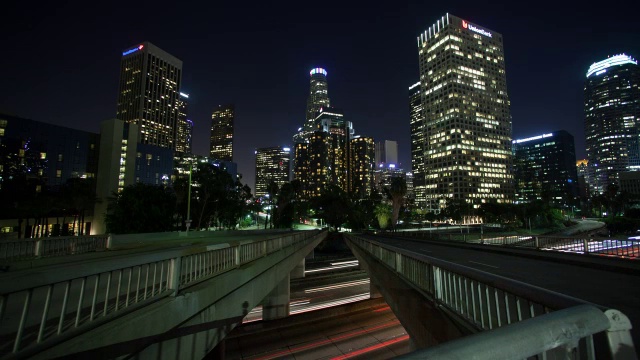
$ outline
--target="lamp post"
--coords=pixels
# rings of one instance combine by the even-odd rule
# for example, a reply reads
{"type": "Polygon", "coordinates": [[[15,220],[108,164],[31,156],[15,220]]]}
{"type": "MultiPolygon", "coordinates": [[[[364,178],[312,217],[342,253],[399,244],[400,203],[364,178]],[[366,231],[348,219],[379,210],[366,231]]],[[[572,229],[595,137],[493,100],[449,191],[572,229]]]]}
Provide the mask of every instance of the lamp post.
{"type": "Polygon", "coordinates": [[[185,220],[186,226],[186,231],[187,235],[188,235],[191,222],[190,215],[190,210],[191,194],[191,190],[192,170],[192,161],[190,161],[189,180],[188,185],[188,189],[187,210],[187,219],[185,220]]]}

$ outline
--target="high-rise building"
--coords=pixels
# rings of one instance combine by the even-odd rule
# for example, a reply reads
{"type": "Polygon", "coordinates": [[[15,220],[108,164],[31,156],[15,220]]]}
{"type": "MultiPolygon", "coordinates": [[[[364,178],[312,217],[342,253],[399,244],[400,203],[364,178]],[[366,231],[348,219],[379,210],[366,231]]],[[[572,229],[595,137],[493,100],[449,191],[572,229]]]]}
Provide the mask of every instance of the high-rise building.
{"type": "Polygon", "coordinates": [[[301,198],[308,199],[314,197],[319,196],[324,188],[331,183],[330,162],[329,158],[330,154],[330,138],[329,133],[320,130],[310,133],[306,142],[295,144],[294,165],[294,179],[300,181],[301,189],[301,198]]]}
{"type": "Polygon", "coordinates": [[[398,165],[398,146],[397,141],[385,140],[376,142],[375,147],[375,161],[376,165],[385,164],[394,164],[398,165]]]}
{"type": "Polygon", "coordinates": [[[584,205],[587,201],[591,192],[590,193],[589,185],[588,162],[586,159],[576,160],[576,164],[578,179],[580,199],[584,205]]]}
{"type": "Polygon", "coordinates": [[[351,122],[345,120],[343,112],[338,109],[330,107],[323,107],[320,111],[315,121],[319,130],[328,134],[328,168],[329,182],[340,187],[346,192],[350,192],[349,185],[349,170],[351,155],[350,142],[354,134],[354,130],[351,122]]]}
{"type": "Polygon", "coordinates": [[[176,141],[175,152],[179,155],[192,154],[192,145],[193,123],[192,121],[188,119],[188,103],[189,95],[180,91],[178,101],[178,112],[179,110],[178,123],[176,133],[176,141]]]}
{"type": "Polygon", "coordinates": [[[351,156],[350,177],[350,183],[351,194],[358,198],[370,197],[374,184],[374,161],[375,151],[373,138],[367,137],[354,136],[350,143],[352,158],[351,156]]]}
{"type": "Polygon", "coordinates": [[[277,146],[278,147],[272,147],[260,148],[256,150],[256,162],[255,195],[257,197],[266,195],[268,192],[268,184],[272,181],[276,183],[280,188],[284,184],[289,181],[290,165],[290,148],[277,146]]]}
{"type": "Polygon", "coordinates": [[[42,190],[44,186],[54,187],[62,185],[68,180],[74,178],[95,178],[97,173],[100,138],[98,134],[55,125],[0,113],[0,189],[4,182],[13,179],[35,179],[42,190]]]}
{"type": "Polygon", "coordinates": [[[620,54],[592,64],[587,71],[584,91],[585,99],[585,124],[586,146],[589,170],[590,190],[599,193],[605,191],[610,183],[617,183],[619,179],[618,174],[631,168],[640,165],[640,68],[635,60],[626,54],[620,54]]]}
{"type": "Polygon", "coordinates": [[[578,177],[577,172],[574,140],[573,136],[564,130],[552,132],[522,139],[513,140],[515,191],[515,201],[519,203],[526,203],[541,200],[559,207],[570,207],[578,204],[578,177]]]}
{"type": "Polygon", "coordinates": [[[304,125],[299,129],[297,134],[294,135],[294,143],[298,143],[305,142],[312,132],[317,129],[316,118],[322,108],[330,106],[330,100],[328,96],[328,92],[327,71],[322,68],[315,68],[310,71],[310,80],[309,95],[307,101],[306,116],[304,125]]]}
{"type": "Polygon", "coordinates": [[[511,142],[512,126],[506,80],[503,41],[501,34],[446,13],[416,39],[418,44],[422,113],[424,121],[424,170],[425,174],[424,197],[428,208],[435,210],[445,207],[448,199],[463,199],[475,208],[486,202],[512,203],[514,191],[513,187],[511,142]]]}
{"type": "Polygon", "coordinates": [[[210,145],[210,156],[215,159],[226,161],[233,161],[233,148],[234,122],[235,110],[234,105],[230,104],[231,105],[219,105],[212,115],[210,145]]]}
{"type": "Polygon", "coordinates": [[[119,92],[116,117],[120,120],[137,125],[141,143],[174,149],[179,113],[178,107],[179,93],[182,75],[182,61],[148,42],[144,42],[122,52],[119,92]]]}
{"type": "Polygon", "coordinates": [[[411,164],[412,178],[414,189],[412,190],[415,197],[415,205],[420,208],[426,208],[425,168],[425,159],[424,120],[422,116],[421,89],[420,81],[409,87],[409,103],[410,125],[411,149],[411,164]]]}

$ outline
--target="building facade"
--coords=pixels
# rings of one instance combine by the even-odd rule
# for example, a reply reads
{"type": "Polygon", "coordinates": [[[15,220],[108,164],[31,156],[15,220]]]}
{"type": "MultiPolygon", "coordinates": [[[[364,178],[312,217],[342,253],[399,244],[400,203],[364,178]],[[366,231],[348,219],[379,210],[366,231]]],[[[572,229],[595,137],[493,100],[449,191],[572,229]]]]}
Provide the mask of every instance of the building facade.
{"type": "Polygon", "coordinates": [[[279,188],[289,181],[290,167],[290,158],[291,160],[290,148],[277,146],[278,147],[272,147],[260,148],[256,150],[256,162],[255,197],[265,196],[268,192],[268,186],[270,182],[276,183],[279,188]]]}
{"type": "Polygon", "coordinates": [[[13,179],[37,179],[40,186],[56,187],[73,178],[95,178],[98,170],[98,158],[100,143],[100,138],[98,134],[69,128],[0,113],[0,189],[3,182],[13,179]]]}
{"type": "Polygon", "coordinates": [[[562,130],[527,138],[513,140],[515,191],[515,203],[528,203],[541,200],[557,207],[564,208],[579,205],[579,185],[577,172],[574,139],[572,135],[562,130]]]}
{"type": "Polygon", "coordinates": [[[424,134],[425,136],[424,121],[422,114],[421,91],[420,81],[409,87],[409,113],[410,117],[411,165],[413,193],[415,197],[415,205],[420,208],[426,208],[425,165],[425,145],[424,134]]]}
{"type": "Polygon", "coordinates": [[[234,126],[235,108],[233,104],[227,105],[219,105],[212,115],[210,142],[210,157],[224,161],[233,162],[233,148],[234,126]]]}
{"type": "Polygon", "coordinates": [[[427,208],[436,211],[444,207],[449,199],[462,199],[476,208],[486,202],[511,203],[514,195],[511,146],[512,126],[506,80],[503,42],[502,35],[454,16],[446,14],[417,38],[418,45],[422,112],[423,119],[424,159],[416,158],[411,164],[423,161],[425,178],[424,185],[424,193],[416,196],[425,198],[427,208]]]}
{"type": "Polygon", "coordinates": [[[178,123],[176,133],[176,144],[175,149],[176,155],[184,155],[192,153],[193,122],[188,117],[188,103],[189,95],[180,91],[178,101],[178,112],[179,110],[178,123]]]}
{"type": "Polygon", "coordinates": [[[309,95],[307,99],[307,103],[305,121],[303,125],[293,137],[294,143],[302,143],[307,141],[309,136],[317,129],[316,118],[322,108],[330,107],[330,100],[328,96],[328,92],[327,71],[322,68],[315,68],[310,70],[310,76],[309,95]]]}
{"type": "Polygon", "coordinates": [[[620,54],[592,64],[587,71],[584,91],[585,101],[585,124],[586,146],[589,172],[590,190],[597,193],[603,193],[609,184],[619,182],[619,173],[640,165],[640,69],[634,59],[629,56],[620,54]]]}
{"type": "Polygon", "coordinates": [[[394,164],[398,165],[398,145],[396,141],[389,140],[385,140],[376,142],[375,147],[375,162],[378,167],[381,164],[394,164]]]}
{"type": "Polygon", "coordinates": [[[345,120],[343,112],[341,110],[331,107],[323,107],[320,111],[315,121],[319,130],[328,134],[328,167],[329,183],[336,185],[348,193],[350,192],[349,183],[349,179],[351,156],[351,151],[350,142],[354,134],[353,126],[351,122],[345,120]]]}
{"type": "Polygon", "coordinates": [[[359,198],[366,198],[370,197],[374,186],[374,164],[375,150],[374,139],[370,137],[365,137],[355,136],[350,143],[351,149],[350,153],[352,154],[349,174],[351,183],[349,187],[353,196],[359,198]]]}
{"type": "Polygon", "coordinates": [[[182,75],[182,61],[152,44],[148,42],[144,42],[122,52],[118,101],[116,118],[125,122],[138,125],[140,143],[159,146],[175,150],[177,129],[179,114],[178,104],[179,100],[179,92],[182,75]]]}
{"type": "Polygon", "coordinates": [[[640,171],[630,171],[628,172],[623,172],[619,173],[619,177],[620,181],[619,190],[622,192],[630,194],[637,196],[640,195],[640,171]]]}

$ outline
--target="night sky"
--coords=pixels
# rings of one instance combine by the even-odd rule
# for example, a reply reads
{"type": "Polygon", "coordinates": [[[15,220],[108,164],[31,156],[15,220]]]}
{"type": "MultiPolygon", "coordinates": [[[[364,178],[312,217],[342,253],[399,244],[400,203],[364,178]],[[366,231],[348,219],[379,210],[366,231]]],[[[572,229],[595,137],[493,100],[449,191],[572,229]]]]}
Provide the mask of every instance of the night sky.
{"type": "Polygon", "coordinates": [[[581,1],[572,4],[512,1],[502,4],[476,0],[451,2],[439,1],[401,2],[306,2],[296,5],[280,2],[211,1],[204,5],[183,1],[161,2],[47,2],[37,6],[31,2],[3,6],[3,20],[0,24],[0,112],[99,133],[99,122],[115,117],[121,51],[143,41],[149,41],[183,61],[182,91],[190,94],[189,118],[194,121],[194,153],[208,155],[211,111],[219,104],[236,103],[234,157],[244,182],[254,188],[255,147],[292,146],[292,136],[304,121],[309,85],[309,70],[315,66],[327,69],[331,104],[343,110],[347,119],[353,122],[357,134],[381,140],[397,140],[402,168],[410,170],[408,87],[418,81],[418,53],[416,37],[447,12],[502,34],[504,39],[507,78],[513,124],[513,138],[522,138],[563,129],[575,136],[577,158],[584,158],[583,89],[586,70],[592,63],[622,52],[640,58],[640,28],[633,2],[606,2],[594,8],[581,1]]]}

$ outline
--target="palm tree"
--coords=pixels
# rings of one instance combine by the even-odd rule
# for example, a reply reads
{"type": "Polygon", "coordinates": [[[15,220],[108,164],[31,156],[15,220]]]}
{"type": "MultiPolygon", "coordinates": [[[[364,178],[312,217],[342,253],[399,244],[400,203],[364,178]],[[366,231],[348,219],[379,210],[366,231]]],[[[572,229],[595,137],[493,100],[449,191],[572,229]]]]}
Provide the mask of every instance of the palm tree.
{"type": "Polygon", "coordinates": [[[392,210],[390,206],[388,204],[384,203],[379,203],[374,209],[374,214],[376,217],[378,221],[379,225],[381,229],[385,229],[388,225],[389,219],[391,216],[392,210]]]}

